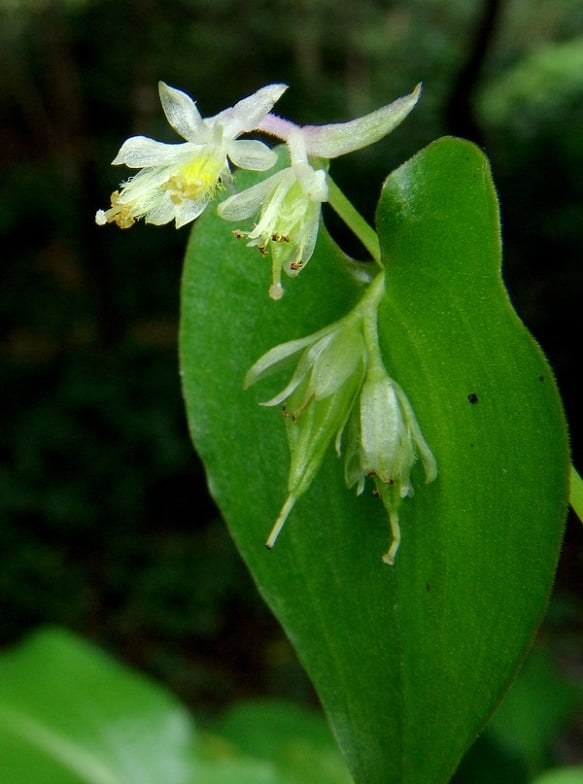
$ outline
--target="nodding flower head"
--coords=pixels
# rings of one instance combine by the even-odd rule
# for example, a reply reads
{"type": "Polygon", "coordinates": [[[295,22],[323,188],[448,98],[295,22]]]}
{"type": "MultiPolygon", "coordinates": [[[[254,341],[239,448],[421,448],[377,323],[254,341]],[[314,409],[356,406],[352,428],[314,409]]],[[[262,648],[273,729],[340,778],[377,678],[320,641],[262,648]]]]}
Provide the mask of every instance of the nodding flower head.
{"type": "Polygon", "coordinates": [[[292,155],[291,166],[278,172],[262,182],[228,198],[218,206],[218,214],[227,220],[240,221],[259,214],[255,227],[249,232],[235,231],[237,237],[248,237],[247,245],[257,247],[263,255],[271,254],[272,268],[272,283],[269,292],[272,299],[279,299],[284,295],[281,280],[282,269],[291,277],[297,276],[311,258],[317,239],[322,203],[328,199],[328,189],[325,170],[313,168],[309,162],[302,133],[299,128],[294,128],[290,134],[288,141],[292,155]]]}
{"type": "Polygon", "coordinates": [[[277,346],[260,358],[249,371],[245,380],[246,387],[253,384],[293,355],[301,352],[296,368],[287,385],[275,396],[261,405],[280,406],[285,419],[290,453],[290,466],[288,478],[288,497],[266,543],[269,548],[273,546],[297,498],[308,489],[319,468],[329,444],[342,431],[364,377],[366,365],[366,351],[362,332],[358,319],[351,314],[307,337],[277,346]]]}
{"type": "Polygon", "coordinates": [[[235,230],[234,235],[239,238],[247,237],[249,246],[256,246],[263,255],[271,254],[272,266],[272,282],[269,292],[272,299],[279,299],[284,295],[281,280],[282,269],[288,276],[294,277],[304,268],[313,254],[318,234],[322,203],[328,200],[329,192],[326,173],[327,159],[338,157],[376,142],[403,121],[416,104],[420,94],[419,85],[412,93],[374,112],[349,122],[319,126],[299,126],[274,114],[266,114],[259,124],[261,130],[283,141],[288,145],[291,165],[264,181],[227,199],[218,206],[218,214],[229,221],[240,221],[258,215],[258,219],[252,231],[235,230]]]}
{"type": "Polygon", "coordinates": [[[437,477],[436,462],[422,434],[413,410],[403,390],[387,373],[382,360],[377,333],[377,308],[384,289],[384,274],[379,274],[355,309],[342,319],[307,337],[277,346],[260,358],[246,375],[246,386],[255,383],[294,355],[301,352],[296,368],[287,385],[263,406],[281,405],[286,422],[290,459],[288,495],[266,543],[269,548],[273,546],[298,497],[307,490],[318,471],[329,445],[334,441],[339,457],[344,450],[346,484],[362,493],[367,478],[372,479],[389,515],[392,534],[391,546],[382,560],[392,565],[401,539],[397,512],[401,499],[413,494],[410,474],[419,455],[423,464],[427,483],[437,477]]]}
{"type": "MultiPolygon", "coordinates": [[[[345,481],[349,488],[356,486],[356,494],[362,494],[367,477],[372,479],[388,513],[392,534],[392,539],[389,549],[382,558],[385,563],[393,565],[400,542],[400,532],[398,510],[401,500],[414,494],[410,474],[419,455],[425,471],[426,482],[432,482],[437,476],[437,463],[421,431],[409,400],[397,382],[390,378],[385,368],[373,360],[370,364],[357,401],[352,410],[347,423],[344,449],[345,455],[345,481]]],[[[337,450],[340,455],[342,434],[336,441],[337,450]]]]}
{"type": "Polygon", "coordinates": [[[239,167],[259,171],[271,168],[277,159],[276,154],[260,141],[237,139],[240,135],[255,128],[287,88],[280,84],[268,85],[211,118],[202,118],[193,100],[183,92],[160,82],[159,91],[162,107],[169,123],[186,142],[175,144],[162,143],[142,136],[131,137],[125,141],[112,163],[116,165],[121,164],[140,170],[111,195],[111,208],[96,212],[96,224],[116,223],[120,228],[128,228],[141,218],[150,223],[161,225],[174,220],[177,228],[186,224],[198,217],[217,194],[223,182],[230,174],[229,161],[239,167]]]}

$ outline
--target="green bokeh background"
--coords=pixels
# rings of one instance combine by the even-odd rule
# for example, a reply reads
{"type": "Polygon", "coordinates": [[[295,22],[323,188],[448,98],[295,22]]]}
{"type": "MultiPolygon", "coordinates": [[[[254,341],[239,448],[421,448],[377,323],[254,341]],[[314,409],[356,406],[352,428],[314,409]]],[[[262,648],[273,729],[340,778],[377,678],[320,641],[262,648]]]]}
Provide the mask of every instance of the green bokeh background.
{"type": "MultiPolygon", "coordinates": [[[[371,110],[424,83],[424,98],[402,127],[374,147],[333,163],[334,178],[370,219],[384,175],[437,136],[451,132],[479,142],[490,156],[501,199],[505,244],[505,277],[517,310],[544,349],[557,375],[571,425],[575,458],[582,428],[576,391],[583,226],[583,7],[578,0],[361,0],[342,4],[328,0],[22,0],[0,0],[0,232],[2,239],[0,302],[1,425],[0,430],[0,646],[13,643],[46,620],[67,626],[164,681],[197,711],[211,713],[237,699],[258,694],[313,701],[312,691],[281,631],[257,596],[207,492],[203,472],[188,439],[177,368],[178,297],[182,258],[189,231],[136,225],[131,231],[95,227],[93,217],[124,174],[108,165],[125,137],[137,133],[173,141],[159,106],[155,84],[160,78],[193,94],[204,116],[212,114],[271,80],[291,84],[277,110],[301,123],[341,121],[371,110]]],[[[583,629],[581,529],[571,520],[550,615],[540,639],[569,677],[580,678],[583,629]]],[[[581,762],[583,724],[576,720],[557,744],[556,762],[581,762]]],[[[330,228],[357,256],[361,251],[331,218],[330,228]]]]}

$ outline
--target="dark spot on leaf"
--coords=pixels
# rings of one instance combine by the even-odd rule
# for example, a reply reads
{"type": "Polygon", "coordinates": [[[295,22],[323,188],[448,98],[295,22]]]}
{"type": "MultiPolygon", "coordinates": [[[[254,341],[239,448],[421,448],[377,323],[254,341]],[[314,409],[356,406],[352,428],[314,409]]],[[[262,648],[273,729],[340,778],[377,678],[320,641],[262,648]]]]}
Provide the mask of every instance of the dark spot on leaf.
{"type": "Polygon", "coordinates": [[[425,589],[426,587],[426,592],[430,592],[431,591],[431,587],[429,583],[426,583],[425,589]]]}
{"type": "Polygon", "coordinates": [[[478,403],[478,395],[475,393],[469,393],[467,397],[468,401],[473,405],[478,403]]]}
{"type": "Polygon", "coordinates": [[[541,382],[541,383],[545,381],[545,377],[542,375],[541,374],[538,378],[539,382],[541,382]]]}

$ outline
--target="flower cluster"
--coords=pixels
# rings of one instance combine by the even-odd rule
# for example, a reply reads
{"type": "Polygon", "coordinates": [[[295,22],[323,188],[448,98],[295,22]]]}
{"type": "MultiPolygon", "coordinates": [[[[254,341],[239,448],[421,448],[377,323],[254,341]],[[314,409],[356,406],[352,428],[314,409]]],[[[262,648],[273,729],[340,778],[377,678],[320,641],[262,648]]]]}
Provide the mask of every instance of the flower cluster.
{"type": "MultiPolygon", "coordinates": [[[[299,126],[270,112],[288,87],[279,83],[268,85],[211,118],[202,118],[190,96],[160,81],[158,93],[168,122],[185,142],[170,145],[140,136],[127,139],[112,162],[139,170],[111,195],[111,208],[96,212],[96,224],[114,223],[126,229],[140,219],[159,225],[174,221],[177,228],[195,220],[231,180],[231,166],[259,172],[271,170],[279,155],[261,141],[239,137],[257,130],[286,144],[290,164],[241,192],[230,195],[217,206],[218,215],[228,221],[256,220],[249,230],[236,229],[232,234],[271,258],[272,278],[269,294],[274,301],[283,297],[282,274],[297,276],[313,255],[321,219],[321,205],[328,201],[342,216],[347,204],[327,173],[329,160],[374,143],[387,134],[409,114],[419,98],[420,88],[380,109],[350,122],[318,126],[299,126]]],[[[422,434],[406,394],[385,371],[377,335],[377,309],[385,288],[382,271],[369,285],[360,303],[342,319],[307,337],[278,345],[258,360],[248,372],[245,382],[247,387],[296,354],[301,355],[289,383],[265,406],[283,406],[290,452],[288,494],[266,543],[271,549],[298,498],[309,488],[333,440],[339,457],[343,453],[346,485],[361,494],[369,477],[389,514],[392,541],[383,561],[393,565],[400,540],[398,509],[402,499],[412,494],[411,471],[420,456],[428,483],[437,477],[436,462],[422,434]]],[[[378,240],[368,225],[359,235],[379,263],[378,240]]]]}
{"type": "Polygon", "coordinates": [[[310,486],[332,440],[339,456],[344,451],[346,485],[361,494],[367,478],[371,478],[388,512],[393,540],[382,560],[393,565],[400,540],[398,509],[401,499],[414,494],[410,476],[418,455],[423,463],[427,483],[437,477],[436,461],[423,436],[412,408],[403,390],[387,373],[382,360],[377,334],[377,308],[384,289],[384,274],[380,272],[357,307],[340,320],[307,337],[276,346],[257,361],[246,375],[246,386],[253,384],[295,354],[302,352],[290,382],[274,397],[262,404],[268,406],[283,405],[290,451],[290,466],[288,478],[288,495],[266,543],[269,548],[273,546],[296,501],[310,486]]]}
{"type": "Polygon", "coordinates": [[[233,194],[219,204],[218,214],[230,222],[258,217],[251,231],[235,230],[235,237],[247,237],[247,245],[258,248],[263,255],[272,255],[272,283],[268,293],[275,300],[283,296],[282,271],[291,277],[296,276],[312,257],[318,234],[322,203],[328,201],[327,161],[374,143],[390,132],[408,115],[418,100],[420,88],[384,107],[350,122],[318,126],[299,126],[270,112],[287,88],[284,84],[270,84],[213,117],[202,118],[193,100],[183,92],[160,81],[159,91],[162,108],[170,125],[186,141],[176,144],[167,144],[142,136],[132,137],[125,141],[112,163],[140,170],[111,195],[111,208],[96,212],[96,224],[116,223],[120,228],[129,228],[139,219],[158,225],[174,221],[178,228],[196,219],[218,195],[231,174],[231,165],[254,171],[267,171],[277,162],[277,153],[260,141],[238,138],[245,133],[260,131],[284,142],[289,149],[290,166],[240,193],[233,194]]]}

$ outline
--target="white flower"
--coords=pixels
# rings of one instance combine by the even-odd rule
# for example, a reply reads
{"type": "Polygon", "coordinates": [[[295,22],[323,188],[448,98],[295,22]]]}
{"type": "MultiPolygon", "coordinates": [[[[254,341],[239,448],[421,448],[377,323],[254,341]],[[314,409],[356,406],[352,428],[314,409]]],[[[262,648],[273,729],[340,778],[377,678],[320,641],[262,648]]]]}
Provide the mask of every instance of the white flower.
{"type": "Polygon", "coordinates": [[[238,221],[260,214],[254,229],[249,232],[238,230],[234,232],[237,237],[247,236],[249,246],[257,246],[263,255],[272,254],[272,283],[269,293],[274,300],[284,296],[281,281],[282,268],[290,277],[296,276],[310,260],[316,244],[320,220],[322,203],[327,201],[329,195],[324,160],[317,164],[315,159],[328,159],[340,156],[374,143],[394,129],[413,109],[420,95],[419,84],[413,92],[376,111],[347,123],[300,127],[289,121],[271,114],[266,114],[259,124],[258,128],[286,142],[290,152],[291,166],[277,173],[265,181],[227,199],[218,206],[218,214],[227,220],[238,221]]]}
{"type": "Polygon", "coordinates": [[[102,225],[113,221],[121,228],[127,228],[143,216],[147,222],[159,225],[175,220],[177,228],[190,222],[200,215],[217,193],[224,179],[230,175],[229,161],[242,168],[259,171],[270,169],[277,159],[277,155],[261,142],[254,140],[238,140],[239,135],[255,129],[286,89],[286,85],[276,84],[268,85],[211,118],[202,118],[193,100],[183,92],[159,81],[159,93],[163,110],[169,123],[186,142],[169,145],[143,136],[132,137],[125,141],[112,163],[116,165],[121,164],[141,170],[111,195],[111,209],[96,212],[96,223],[102,225]]]}
{"type": "Polygon", "coordinates": [[[219,205],[217,214],[228,220],[237,221],[249,218],[259,212],[259,220],[251,232],[237,231],[237,236],[248,236],[248,246],[256,246],[264,255],[271,251],[272,257],[272,283],[269,292],[272,299],[279,299],[284,295],[281,280],[282,269],[291,277],[296,276],[312,256],[316,243],[320,221],[321,205],[329,197],[325,170],[315,169],[310,165],[301,128],[293,127],[288,138],[292,165],[256,185],[230,197],[219,205]]]}

